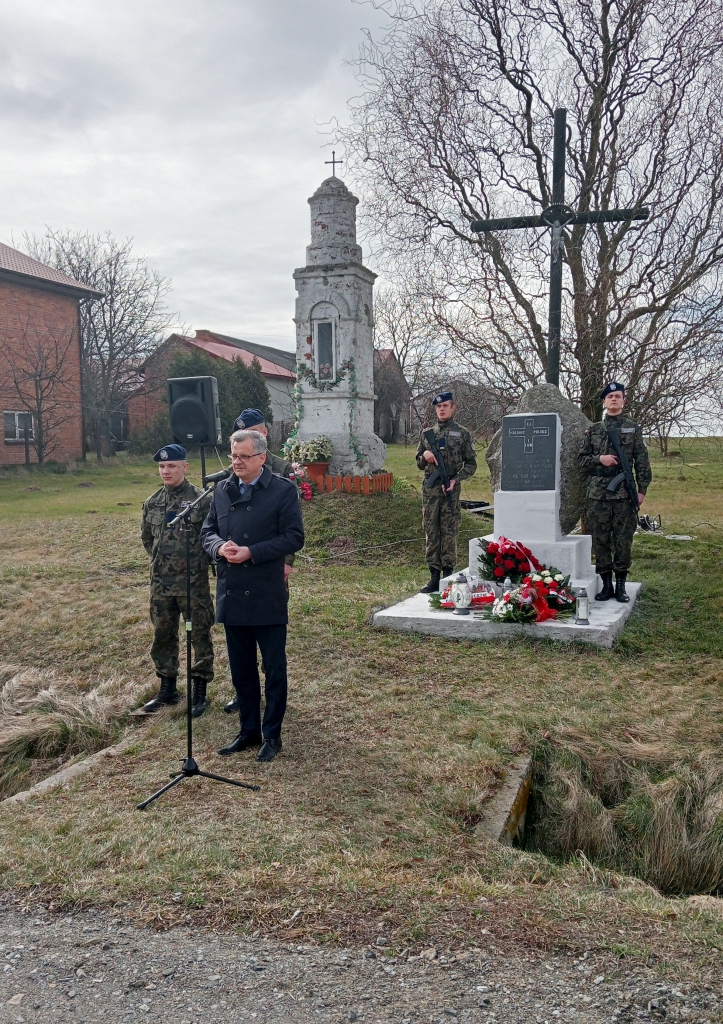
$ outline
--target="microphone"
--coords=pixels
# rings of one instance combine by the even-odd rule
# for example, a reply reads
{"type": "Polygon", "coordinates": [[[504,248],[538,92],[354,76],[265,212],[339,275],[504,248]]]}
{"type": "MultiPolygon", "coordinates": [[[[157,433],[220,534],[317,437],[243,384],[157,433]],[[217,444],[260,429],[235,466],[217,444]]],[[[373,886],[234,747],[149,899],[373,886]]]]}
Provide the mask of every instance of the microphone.
{"type": "Polygon", "coordinates": [[[229,468],[210,475],[205,476],[203,481],[205,486],[211,483],[218,483],[230,477],[233,471],[229,468]]]}

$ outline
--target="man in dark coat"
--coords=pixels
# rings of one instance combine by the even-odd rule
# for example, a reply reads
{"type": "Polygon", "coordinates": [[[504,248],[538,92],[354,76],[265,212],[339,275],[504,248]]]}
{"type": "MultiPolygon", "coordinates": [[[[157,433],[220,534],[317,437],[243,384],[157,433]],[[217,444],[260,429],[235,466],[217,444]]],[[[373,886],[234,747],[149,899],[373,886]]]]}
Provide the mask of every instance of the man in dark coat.
{"type": "MultiPolygon", "coordinates": [[[[234,431],[241,430],[252,430],[260,433],[268,440],[268,428],[262,411],[255,408],[247,408],[242,411],[234,422],[234,431]]],[[[271,471],[275,475],[290,479],[294,479],[294,470],[292,464],[267,450],[265,464],[271,471]]],[[[285,557],[284,575],[287,582],[292,571],[295,560],[295,554],[291,553],[285,557]]],[[[224,711],[229,714],[237,713],[240,709],[237,695],[225,704],[224,711]]]]}
{"type": "Polygon", "coordinates": [[[218,563],[216,621],[224,624],[232,679],[239,700],[240,730],[235,739],[219,751],[223,756],[261,745],[257,761],[271,761],[282,748],[281,729],[287,701],[286,632],[288,620],[288,594],[284,577],[285,556],[301,549],[304,543],[303,523],[296,487],[292,482],[274,475],[266,465],[266,438],[254,430],[240,430],[231,435],[232,476],[216,487],[213,501],[200,535],[205,552],[218,563]],[[261,652],[266,675],[265,690],[266,705],[262,724],[260,710],[261,694],[257,660],[257,645],[261,652]]]}

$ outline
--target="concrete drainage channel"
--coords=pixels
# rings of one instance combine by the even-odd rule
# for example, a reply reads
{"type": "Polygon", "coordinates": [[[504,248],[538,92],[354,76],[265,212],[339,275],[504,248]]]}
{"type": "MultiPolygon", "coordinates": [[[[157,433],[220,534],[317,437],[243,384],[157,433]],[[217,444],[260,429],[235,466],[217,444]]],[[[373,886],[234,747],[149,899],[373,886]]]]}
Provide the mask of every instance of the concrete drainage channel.
{"type": "Polygon", "coordinates": [[[482,817],[474,829],[475,838],[496,841],[508,846],[524,846],[526,821],[533,774],[533,761],[531,755],[521,755],[506,766],[501,784],[491,799],[484,805],[482,817]]]}
{"type": "Polygon", "coordinates": [[[80,761],[66,767],[40,781],[28,789],[14,794],[0,801],[0,805],[9,805],[15,803],[23,803],[37,796],[41,796],[58,788],[67,788],[72,781],[97,765],[103,760],[110,757],[115,757],[123,753],[132,746],[136,739],[135,731],[131,731],[116,744],[103,749],[80,761]]]}

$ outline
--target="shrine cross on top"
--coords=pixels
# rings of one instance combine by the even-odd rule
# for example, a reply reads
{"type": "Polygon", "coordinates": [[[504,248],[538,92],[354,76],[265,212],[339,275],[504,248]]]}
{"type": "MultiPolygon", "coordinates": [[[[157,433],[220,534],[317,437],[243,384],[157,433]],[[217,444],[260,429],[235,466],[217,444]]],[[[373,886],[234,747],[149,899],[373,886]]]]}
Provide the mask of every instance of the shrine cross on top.
{"type": "Polygon", "coordinates": [[[552,228],[550,263],[550,277],[546,381],[559,387],[559,356],[561,324],[563,252],[564,244],[563,228],[570,226],[622,221],[647,220],[650,210],[644,206],[631,209],[617,209],[577,213],[564,202],[565,174],[566,108],[557,108],[554,115],[554,126],[552,174],[552,203],[538,215],[471,221],[471,230],[478,233],[530,228],[552,228]]]}

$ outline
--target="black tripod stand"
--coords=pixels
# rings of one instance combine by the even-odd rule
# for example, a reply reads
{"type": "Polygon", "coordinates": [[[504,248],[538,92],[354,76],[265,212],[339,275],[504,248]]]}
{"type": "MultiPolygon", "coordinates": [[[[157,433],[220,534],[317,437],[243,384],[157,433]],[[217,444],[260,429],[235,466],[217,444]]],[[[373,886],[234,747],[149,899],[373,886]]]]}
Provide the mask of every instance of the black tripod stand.
{"type": "Polygon", "coordinates": [[[172,780],[148,798],[137,805],[137,809],[142,810],[166,792],[187,778],[198,776],[259,792],[260,786],[234,780],[201,770],[193,756],[192,701],[192,619],[191,596],[191,550],[190,545],[192,528],[189,517],[192,511],[213,488],[207,488],[195,501],[186,507],[168,524],[168,528],[172,528],[183,521],[186,540],[186,608],[185,621],[186,643],[187,695],[187,753],[180,772],[171,773],[172,780]]]}

